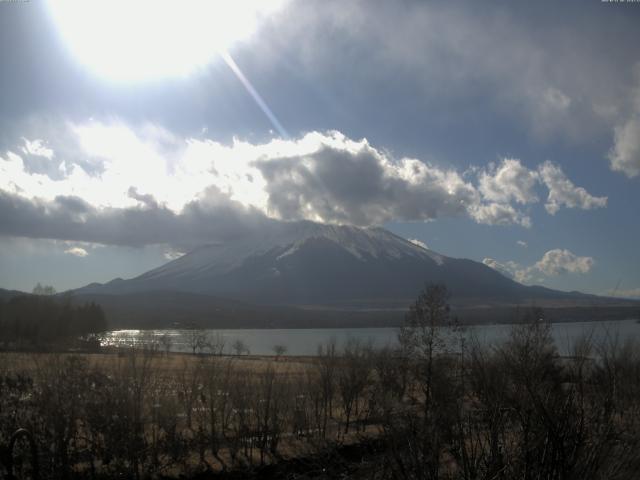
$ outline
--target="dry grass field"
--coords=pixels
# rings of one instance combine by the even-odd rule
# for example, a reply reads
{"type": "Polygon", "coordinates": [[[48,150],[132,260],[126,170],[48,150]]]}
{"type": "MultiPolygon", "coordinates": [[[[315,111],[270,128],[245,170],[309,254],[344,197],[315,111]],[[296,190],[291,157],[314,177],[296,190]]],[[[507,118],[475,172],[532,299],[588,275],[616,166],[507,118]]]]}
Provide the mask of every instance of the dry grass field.
{"type": "MultiPolygon", "coordinates": [[[[340,361],[335,351],[323,358],[194,355],[127,349],[105,353],[36,353],[0,352],[0,381],[4,387],[0,392],[0,446],[18,428],[29,428],[39,445],[40,471],[45,466],[50,475],[62,469],[75,476],[149,475],[170,477],[207,471],[223,471],[268,465],[288,458],[307,457],[331,445],[349,445],[379,434],[378,427],[364,419],[370,415],[361,391],[349,397],[347,410],[338,399],[337,368],[340,361]]],[[[23,467],[32,468],[27,454],[23,467]]]]}
{"type": "MultiPolygon", "coordinates": [[[[82,359],[90,368],[108,369],[115,368],[127,355],[123,352],[119,353],[115,350],[109,353],[81,353],[11,352],[0,352],[0,371],[30,374],[37,370],[39,365],[72,357],[82,359]]],[[[258,373],[267,368],[273,368],[277,374],[302,375],[309,371],[310,366],[315,363],[314,357],[308,356],[282,356],[278,358],[274,356],[242,355],[224,355],[214,357],[220,361],[229,361],[233,362],[237,372],[244,374],[258,373]]],[[[207,355],[195,355],[171,352],[167,354],[156,353],[150,356],[151,369],[169,374],[175,373],[186,368],[193,367],[206,358],[212,358],[207,355]]],[[[143,356],[144,352],[137,352],[138,355],[143,356]]]]}
{"type": "Polygon", "coordinates": [[[113,349],[106,353],[0,353],[0,474],[7,474],[7,465],[27,478],[38,464],[39,478],[205,478],[214,474],[229,478],[356,478],[445,479],[578,478],[628,480],[640,466],[640,350],[635,343],[613,341],[595,346],[589,339],[577,343],[571,357],[559,357],[546,322],[537,321],[513,328],[509,338],[501,347],[487,349],[476,344],[463,344],[461,350],[442,354],[440,332],[433,323],[411,323],[400,333],[401,350],[374,349],[353,339],[340,349],[325,343],[315,357],[276,357],[173,354],[130,348],[113,349]],[[36,461],[23,441],[10,452],[5,449],[17,428],[27,428],[37,449],[36,461]]]}

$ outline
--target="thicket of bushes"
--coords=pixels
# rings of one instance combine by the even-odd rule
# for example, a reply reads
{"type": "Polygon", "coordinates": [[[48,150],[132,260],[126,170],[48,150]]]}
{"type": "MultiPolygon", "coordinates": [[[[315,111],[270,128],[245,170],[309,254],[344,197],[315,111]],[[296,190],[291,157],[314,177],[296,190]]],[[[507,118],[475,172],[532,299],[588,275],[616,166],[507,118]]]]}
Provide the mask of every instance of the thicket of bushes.
{"type": "MultiPolygon", "coordinates": [[[[32,430],[39,449],[41,478],[106,477],[132,478],[189,475],[213,469],[245,469],[295,455],[310,456],[348,441],[375,440],[380,452],[370,460],[365,478],[434,479],[632,479],[640,466],[640,351],[635,344],[618,342],[615,337],[597,346],[587,338],[576,344],[573,357],[558,357],[548,326],[537,311],[527,324],[513,328],[508,342],[494,348],[484,348],[462,334],[446,341],[439,326],[449,321],[445,289],[430,286],[416,302],[400,335],[401,348],[376,350],[354,340],[338,350],[334,344],[324,344],[306,370],[285,371],[282,360],[266,361],[261,371],[246,371],[238,359],[214,355],[192,357],[179,368],[157,368],[161,354],[155,350],[123,352],[107,366],[91,366],[84,357],[71,356],[35,357],[33,374],[21,375],[15,367],[0,369],[0,444],[6,444],[8,435],[19,426],[32,430]]],[[[318,473],[330,465],[315,465],[314,470],[318,473]]]]}

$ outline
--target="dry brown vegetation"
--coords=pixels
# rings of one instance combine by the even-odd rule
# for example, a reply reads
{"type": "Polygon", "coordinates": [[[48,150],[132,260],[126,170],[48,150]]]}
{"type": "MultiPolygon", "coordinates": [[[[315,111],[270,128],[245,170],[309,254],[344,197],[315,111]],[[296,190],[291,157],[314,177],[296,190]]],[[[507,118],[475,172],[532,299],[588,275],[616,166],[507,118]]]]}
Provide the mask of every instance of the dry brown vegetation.
{"type": "MultiPolygon", "coordinates": [[[[439,326],[450,322],[445,288],[430,286],[416,302],[400,335],[400,350],[376,350],[354,340],[339,349],[332,343],[322,345],[314,358],[165,354],[161,349],[139,350],[128,348],[109,354],[43,354],[3,353],[0,358],[0,445],[8,445],[10,435],[21,426],[34,435],[40,478],[153,478],[218,474],[234,479],[235,471],[254,478],[368,478],[489,480],[494,479],[631,479],[640,465],[640,351],[635,344],[619,342],[614,336],[599,346],[586,339],[576,344],[573,357],[558,357],[547,324],[535,310],[527,323],[513,329],[509,340],[497,348],[484,348],[460,333],[454,349],[441,338],[439,326]],[[348,461],[341,455],[346,445],[368,448],[352,450],[348,461]]],[[[18,472],[28,476],[34,462],[22,440],[0,459],[6,465],[10,455],[18,472]]]]}
{"type": "MultiPolygon", "coordinates": [[[[328,345],[321,356],[310,358],[166,354],[156,350],[123,349],[112,354],[2,353],[0,372],[0,444],[8,444],[11,433],[22,426],[28,428],[36,439],[40,477],[50,478],[131,476],[135,478],[153,476],[173,476],[264,465],[287,457],[314,452],[331,442],[350,443],[371,429],[362,423],[354,430],[353,421],[365,419],[365,398],[349,395],[349,425],[343,427],[342,403],[338,402],[338,391],[339,371],[346,371],[334,345],[328,345]]],[[[19,468],[32,469],[31,460],[27,454],[13,462],[19,468]]]]}

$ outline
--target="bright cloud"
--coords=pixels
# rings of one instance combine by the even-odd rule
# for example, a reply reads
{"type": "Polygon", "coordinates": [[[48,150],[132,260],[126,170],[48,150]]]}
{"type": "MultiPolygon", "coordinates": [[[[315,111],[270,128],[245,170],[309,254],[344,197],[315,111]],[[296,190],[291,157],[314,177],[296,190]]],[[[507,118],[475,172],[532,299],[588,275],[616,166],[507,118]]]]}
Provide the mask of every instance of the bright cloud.
{"type": "Polygon", "coordinates": [[[511,205],[507,204],[493,203],[488,204],[479,204],[471,206],[469,212],[472,218],[477,222],[481,224],[496,225],[503,225],[518,224],[524,227],[529,228],[532,224],[531,219],[517,210],[511,205]]]}
{"type": "Polygon", "coordinates": [[[73,0],[48,1],[48,6],[62,37],[70,50],[80,63],[101,76],[118,81],[146,81],[153,79],[176,76],[185,76],[208,64],[216,54],[227,49],[238,40],[249,37],[257,27],[259,20],[280,8],[284,2],[269,0],[244,0],[222,4],[206,1],[192,1],[188,2],[141,0],[131,4],[127,2],[89,2],[73,0]],[[112,35],[115,28],[119,34],[112,35]]]}
{"type": "Polygon", "coordinates": [[[24,144],[21,149],[24,154],[38,156],[43,157],[50,160],[53,158],[54,154],[53,150],[45,146],[45,144],[41,139],[29,140],[23,137],[24,144]]]}
{"type": "Polygon", "coordinates": [[[476,183],[465,174],[414,158],[397,158],[371,145],[366,139],[354,140],[337,131],[308,133],[296,139],[278,139],[256,144],[234,138],[230,145],[203,138],[181,137],[159,126],[147,123],[134,129],[116,120],[109,122],[92,121],[81,125],[64,123],[62,134],[55,136],[69,141],[50,145],[46,140],[25,140],[0,158],[0,209],[4,220],[0,234],[119,244],[175,243],[182,227],[201,240],[225,236],[225,228],[236,233],[252,225],[273,221],[307,220],[337,224],[374,225],[392,221],[425,221],[445,217],[468,217],[480,224],[532,226],[530,215],[519,207],[538,202],[536,188],[543,184],[550,188],[546,209],[553,214],[561,207],[589,208],[606,206],[606,197],[594,197],[568,180],[559,167],[547,161],[537,170],[530,170],[517,159],[505,159],[499,164],[475,170],[476,183]],[[26,164],[33,155],[58,163],[56,176],[47,167],[37,172],[26,164]]]}
{"type": "Polygon", "coordinates": [[[565,175],[560,167],[546,160],[539,168],[540,174],[542,180],[549,190],[547,201],[544,206],[548,212],[553,215],[563,206],[569,208],[577,208],[584,209],[601,208],[607,206],[607,196],[597,197],[590,194],[583,188],[575,186],[565,175]]]}
{"type": "Polygon", "coordinates": [[[471,216],[480,223],[499,224],[519,224],[526,227],[531,227],[531,220],[527,215],[513,208],[512,202],[523,205],[537,203],[539,199],[536,189],[541,183],[548,188],[548,197],[544,207],[551,214],[557,213],[561,207],[587,209],[605,207],[607,203],[607,197],[597,197],[590,194],[582,187],[577,187],[568,179],[559,166],[549,161],[544,162],[535,170],[527,168],[517,159],[503,159],[499,165],[490,164],[487,169],[478,172],[478,189],[484,199],[490,203],[481,204],[472,208],[471,216]]]}
{"type": "Polygon", "coordinates": [[[592,257],[584,256],[578,256],[566,249],[553,249],[546,252],[540,260],[529,266],[524,266],[516,262],[510,261],[503,262],[490,258],[484,258],[483,263],[510,278],[522,283],[528,283],[541,276],[551,277],[560,275],[571,274],[586,274],[591,270],[595,262],[592,257]]]}
{"type": "Polygon", "coordinates": [[[88,256],[88,251],[81,247],[72,247],[65,250],[64,253],[79,257],[84,257],[88,256]]]}
{"type": "Polygon", "coordinates": [[[511,261],[505,262],[500,262],[494,259],[490,258],[484,258],[482,263],[497,271],[503,275],[509,278],[514,279],[518,281],[522,281],[519,277],[518,273],[521,267],[516,263],[511,261]]]}
{"type": "Polygon", "coordinates": [[[539,271],[549,276],[552,276],[569,273],[577,273],[584,274],[589,272],[593,266],[595,260],[591,257],[581,257],[577,256],[567,249],[554,249],[545,253],[543,257],[533,266],[539,271]]]}
{"type": "Polygon", "coordinates": [[[513,201],[522,204],[536,203],[538,200],[535,190],[539,179],[538,173],[523,166],[519,159],[504,159],[502,163],[498,166],[492,165],[489,170],[481,173],[479,177],[479,188],[485,198],[492,201],[506,203],[513,201]]]}
{"type": "Polygon", "coordinates": [[[409,242],[414,244],[425,249],[429,249],[426,243],[418,239],[408,239],[409,242]]]}
{"type": "Polygon", "coordinates": [[[515,243],[518,245],[524,248],[527,248],[528,246],[527,242],[526,242],[522,240],[519,240],[515,243]]]}
{"type": "Polygon", "coordinates": [[[640,174],[640,115],[636,115],[623,124],[615,127],[614,134],[614,144],[608,156],[612,170],[621,172],[630,177],[635,177],[640,174]]]}

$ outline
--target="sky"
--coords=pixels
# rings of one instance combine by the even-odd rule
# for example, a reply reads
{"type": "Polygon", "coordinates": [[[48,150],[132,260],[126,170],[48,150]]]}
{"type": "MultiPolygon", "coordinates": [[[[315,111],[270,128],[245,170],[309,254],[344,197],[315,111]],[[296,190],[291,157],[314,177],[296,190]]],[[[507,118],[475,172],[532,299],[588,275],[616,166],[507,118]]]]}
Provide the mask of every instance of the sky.
{"type": "Polygon", "coordinates": [[[640,48],[640,3],[591,0],[557,2],[463,1],[299,1],[291,0],[223,2],[33,0],[0,2],[0,288],[28,290],[40,281],[61,291],[94,282],[133,277],[202,245],[257,234],[269,223],[310,220],[323,223],[380,226],[443,254],[477,260],[521,282],[599,294],[640,297],[640,48]]]}

